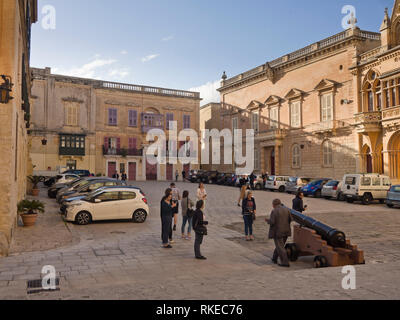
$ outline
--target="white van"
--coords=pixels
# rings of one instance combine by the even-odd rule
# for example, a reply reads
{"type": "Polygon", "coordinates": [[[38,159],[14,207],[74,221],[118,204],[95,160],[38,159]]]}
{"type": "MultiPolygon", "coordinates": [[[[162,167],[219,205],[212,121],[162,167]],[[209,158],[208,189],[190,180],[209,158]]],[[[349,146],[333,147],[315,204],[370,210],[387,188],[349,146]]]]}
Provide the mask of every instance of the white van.
{"type": "Polygon", "coordinates": [[[265,185],[265,189],[272,191],[278,190],[280,192],[285,192],[286,190],[286,183],[289,182],[290,177],[288,176],[279,176],[271,175],[273,176],[269,176],[267,180],[265,185]]]}
{"type": "Polygon", "coordinates": [[[342,184],[342,190],[343,194],[348,202],[351,203],[355,201],[361,201],[364,205],[368,205],[375,200],[379,200],[380,203],[384,203],[387,197],[387,193],[391,186],[391,182],[390,177],[379,174],[348,174],[344,176],[342,184]]]}

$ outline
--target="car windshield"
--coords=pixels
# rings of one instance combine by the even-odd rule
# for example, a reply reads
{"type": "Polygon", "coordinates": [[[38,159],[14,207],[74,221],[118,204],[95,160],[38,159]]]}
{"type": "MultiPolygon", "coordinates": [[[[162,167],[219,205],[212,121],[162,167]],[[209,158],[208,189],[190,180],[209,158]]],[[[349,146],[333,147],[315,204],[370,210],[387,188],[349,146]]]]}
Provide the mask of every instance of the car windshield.
{"type": "Polygon", "coordinates": [[[317,185],[321,183],[321,180],[315,180],[311,182],[310,181],[309,185],[313,186],[317,185]]]}
{"type": "Polygon", "coordinates": [[[394,186],[391,188],[391,192],[393,192],[400,193],[400,186],[394,186]]]}
{"type": "Polygon", "coordinates": [[[290,177],[289,180],[289,182],[294,183],[298,182],[297,181],[297,177],[290,177]]]}
{"type": "Polygon", "coordinates": [[[274,181],[275,180],[275,176],[269,176],[268,179],[268,181],[274,181]]]}
{"type": "Polygon", "coordinates": [[[333,186],[333,187],[337,186],[339,182],[337,181],[330,181],[325,185],[328,186],[333,186]]]}
{"type": "Polygon", "coordinates": [[[79,181],[75,186],[74,184],[73,189],[76,190],[88,184],[90,182],[86,180],[82,180],[84,181],[79,181]]]}

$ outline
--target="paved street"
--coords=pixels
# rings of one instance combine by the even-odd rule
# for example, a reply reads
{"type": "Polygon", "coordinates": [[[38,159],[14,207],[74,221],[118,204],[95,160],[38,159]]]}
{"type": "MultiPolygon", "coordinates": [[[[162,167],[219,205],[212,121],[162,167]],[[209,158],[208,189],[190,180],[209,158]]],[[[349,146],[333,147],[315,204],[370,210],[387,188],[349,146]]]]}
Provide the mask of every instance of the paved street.
{"type": "MultiPolygon", "coordinates": [[[[266,236],[268,228],[261,216],[267,216],[271,210],[271,201],[277,197],[290,206],[293,196],[263,191],[256,191],[258,218],[255,225],[256,241],[250,243],[243,240],[241,215],[236,203],[239,193],[239,189],[210,185],[205,186],[209,195],[205,213],[210,224],[208,233],[201,250],[208,260],[198,261],[194,259],[193,241],[180,240],[179,223],[173,250],[161,249],[159,201],[169,183],[153,182],[136,182],[146,194],[151,208],[151,215],[145,224],[136,224],[129,222],[102,222],[83,227],[63,222],[54,201],[46,198],[45,188],[40,192],[46,202],[47,212],[41,217],[36,226],[30,229],[18,228],[10,257],[0,259],[0,299],[207,299],[400,299],[400,210],[387,208],[379,204],[368,206],[318,199],[306,198],[305,202],[310,208],[308,215],[345,232],[350,241],[365,251],[366,265],[356,266],[357,276],[357,289],[348,291],[342,289],[342,268],[313,269],[311,258],[301,258],[288,269],[283,269],[271,263],[273,244],[266,236]],[[51,265],[55,267],[60,278],[60,292],[26,295],[26,281],[39,279],[43,265],[51,265]]],[[[192,199],[198,185],[187,183],[177,183],[180,190],[189,190],[192,199]]]]}

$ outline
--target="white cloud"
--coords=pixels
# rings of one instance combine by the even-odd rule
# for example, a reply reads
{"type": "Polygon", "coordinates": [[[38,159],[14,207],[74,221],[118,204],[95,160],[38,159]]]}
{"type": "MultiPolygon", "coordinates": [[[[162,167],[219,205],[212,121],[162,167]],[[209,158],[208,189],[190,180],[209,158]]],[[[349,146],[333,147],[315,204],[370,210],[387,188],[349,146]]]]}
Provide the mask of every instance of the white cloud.
{"type": "Polygon", "coordinates": [[[220,80],[215,81],[207,83],[198,87],[190,88],[189,91],[191,91],[200,92],[200,96],[203,100],[201,101],[201,105],[204,105],[213,102],[220,102],[220,95],[217,89],[220,88],[220,80]]]}
{"type": "Polygon", "coordinates": [[[174,38],[174,36],[172,35],[165,37],[161,40],[165,42],[175,39],[174,38]]]}
{"type": "Polygon", "coordinates": [[[54,68],[54,73],[58,73],[64,75],[77,77],[88,78],[95,78],[95,79],[99,78],[98,73],[102,71],[102,68],[116,63],[118,61],[114,59],[100,59],[96,58],[96,59],[80,67],[73,67],[69,69],[59,68],[54,68]]]}
{"type": "Polygon", "coordinates": [[[111,69],[113,70],[109,70],[108,75],[113,78],[119,79],[121,78],[125,78],[131,73],[125,69],[111,69]]]}
{"type": "Polygon", "coordinates": [[[152,60],[160,56],[160,54],[153,54],[142,58],[141,61],[144,63],[152,60]]]}
{"type": "Polygon", "coordinates": [[[129,54],[128,53],[128,51],[124,50],[123,49],[120,53],[123,55],[129,54]]]}

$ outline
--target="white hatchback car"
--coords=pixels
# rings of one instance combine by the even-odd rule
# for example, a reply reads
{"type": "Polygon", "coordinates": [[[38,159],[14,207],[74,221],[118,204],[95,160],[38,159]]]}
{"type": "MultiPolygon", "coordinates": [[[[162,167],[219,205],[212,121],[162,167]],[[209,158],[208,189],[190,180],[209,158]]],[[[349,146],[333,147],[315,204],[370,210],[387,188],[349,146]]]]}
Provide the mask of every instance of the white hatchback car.
{"type": "Polygon", "coordinates": [[[74,222],[79,225],[87,225],[93,221],[110,220],[131,220],[137,223],[144,223],[146,220],[149,213],[149,208],[146,197],[140,189],[133,187],[125,187],[118,186],[114,187],[105,187],[100,189],[81,200],[73,201],[67,205],[64,216],[66,221],[70,222],[74,222]]]}

